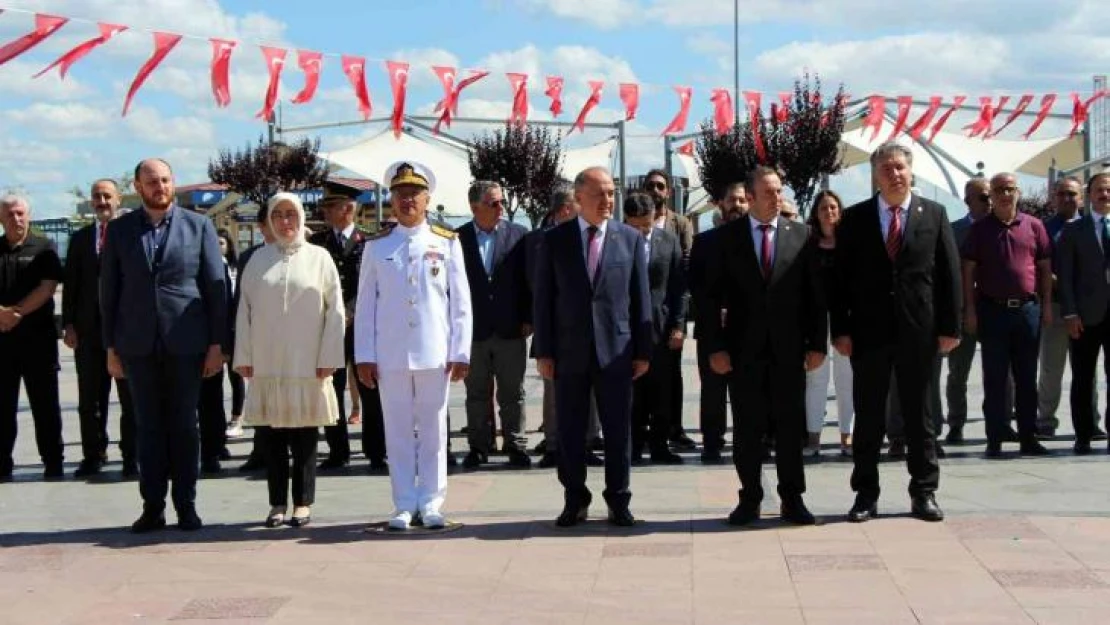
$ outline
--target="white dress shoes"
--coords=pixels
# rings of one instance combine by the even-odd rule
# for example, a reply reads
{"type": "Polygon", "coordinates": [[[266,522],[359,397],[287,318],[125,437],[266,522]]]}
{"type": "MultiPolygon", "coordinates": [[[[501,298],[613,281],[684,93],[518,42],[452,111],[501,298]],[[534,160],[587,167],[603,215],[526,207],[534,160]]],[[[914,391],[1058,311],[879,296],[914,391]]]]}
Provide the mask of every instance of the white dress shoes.
{"type": "Polygon", "coordinates": [[[407,511],[398,511],[391,517],[388,523],[389,530],[408,530],[412,521],[413,515],[407,511]]]}
{"type": "Polygon", "coordinates": [[[440,512],[428,512],[422,515],[423,523],[424,527],[428,529],[441,529],[445,527],[445,518],[440,512]]]}

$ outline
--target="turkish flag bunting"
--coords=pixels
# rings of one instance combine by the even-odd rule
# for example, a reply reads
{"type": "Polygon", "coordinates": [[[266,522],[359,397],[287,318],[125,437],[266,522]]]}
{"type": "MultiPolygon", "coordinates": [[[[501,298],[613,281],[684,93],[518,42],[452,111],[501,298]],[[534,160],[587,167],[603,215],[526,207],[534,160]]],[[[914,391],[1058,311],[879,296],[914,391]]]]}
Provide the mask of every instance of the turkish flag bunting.
{"type": "Polygon", "coordinates": [[[861,128],[861,135],[871,128],[872,132],[869,142],[874,142],[880,132],[883,122],[885,111],[885,97],[880,95],[874,95],[869,97],[869,112],[861,128]]]}
{"type": "Polygon", "coordinates": [[[761,92],[745,91],[743,95],[745,99],[749,114],[749,118],[753,141],[759,162],[764,165],[767,161],[766,149],[762,138],[760,129],[762,121],[762,117],[760,112],[761,104],[761,92]]]}
{"type": "Polygon", "coordinates": [[[997,105],[992,105],[992,98],[988,96],[984,96],[980,98],[980,108],[979,119],[963,128],[968,131],[968,136],[973,138],[982,135],[984,140],[990,136],[994,119],[1002,108],[1009,100],[1009,96],[1001,96],[997,105]]]}
{"type": "Polygon", "coordinates": [[[1080,127],[1087,121],[1089,108],[1092,104],[1103,97],[1107,96],[1110,92],[1103,90],[1095,93],[1085,101],[1081,100],[1079,93],[1072,93],[1073,105],[1072,126],[1069,137],[1074,137],[1080,127]]]}
{"type": "Polygon", "coordinates": [[[551,104],[549,109],[554,117],[558,117],[563,112],[562,99],[562,92],[564,85],[564,78],[555,76],[550,76],[546,78],[547,88],[544,94],[551,99],[551,104]]]}
{"type": "Polygon", "coordinates": [[[262,109],[256,114],[256,118],[271,120],[273,113],[273,109],[277,101],[281,73],[283,68],[287,50],[268,46],[260,46],[268,68],[269,76],[269,81],[262,109]]]}
{"type": "Polygon", "coordinates": [[[342,55],[342,68],[354,90],[359,104],[359,110],[365,120],[370,118],[372,111],[372,105],[365,74],[365,57],[342,55]]]}
{"type": "Polygon", "coordinates": [[[154,50],[152,54],[140,68],[133,80],[126,96],[121,116],[126,116],[133,98],[149,76],[180,41],[183,36],[175,34],[160,32],[153,32],[154,50]]]}
{"type": "Polygon", "coordinates": [[[621,83],[619,86],[619,95],[622,102],[625,106],[626,112],[625,122],[635,120],[638,109],[639,103],[639,85],[634,83],[621,83]]]}
{"type": "Polygon", "coordinates": [[[127,26],[103,23],[98,23],[101,34],[78,45],[62,55],[44,69],[33,76],[38,78],[55,67],[60,66],[60,77],[64,79],[70,67],[94,49],[106,42],[117,33],[127,30],[127,26]]]}
{"type": "Polygon", "coordinates": [[[932,127],[928,141],[932,142],[935,137],[946,124],[951,117],[960,107],[968,96],[958,95],[954,99],[953,103],[949,108],[938,120],[932,127]]]}
{"type": "Polygon", "coordinates": [[[1000,127],[992,131],[986,138],[992,138],[996,136],[1015,121],[1028,107],[1032,102],[1034,98],[1034,94],[1023,94],[1017,105],[1000,127]]]}
{"type": "Polygon", "coordinates": [[[584,132],[586,119],[588,115],[599,103],[602,97],[602,91],[604,84],[602,81],[588,81],[591,89],[591,94],[585,103],[574,123],[573,127],[568,133],[568,135],[576,129],[581,133],[584,132]]]}
{"type": "Polygon", "coordinates": [[[1051,111],[1057,99],[1057,94],[1045,94],[1041,100],[1041,105],[1038,114],[1028,130],[1021,136],[1027,140],[1040,127],[1051,111]]]}
{"type": "MultiPolygon", "coordinates": [[[[457,116],[459,98],[462,90],[489,75],[489,71],[480,71],[470,70],[472,75],[458,83],[447,97],[436,106],[437,113],[442,109],[442,113],[433,130],[434,134],[438,134],[441,124],[445,124],[450,128],[452,116],[457,116]]],[[[453,68],[435,68],[440,77],[446,91],[448,80],[453,84],[455,76],[453,68]]]]}
{"type": "Polygon", "coordinates": [[[34,47],[53,34],[70,20],[66,18],[36,13],[34,30],[0,47],[0,66],[34,47]]]}
{"type": "Polygon", "coordinates": [[[673,88],[678,95],[680,100],[680,108],[678,112],[665,129],[663,130],[662,135],[682,133],[686,127],[690,109],[692,96],[692,87],[676,86],[673,88]]]}
{"type": "Polygon", "coordinates": [[[433,66],[432,69],[439,79],[443,88],[444,96],[435,106],[434,112],[441,112],[446,104],[451,101],[451,97],[453,93],[456,74],[456,70],[454,67],[440,66],[433,66]]]}
{"type": "Polygon", "coordinates": [[[224,39],[213,38],[209,40],[212,44],[211,77],[211,86],[214,98],[218,107],[227,107],[231,101],[229,78],[230,62],[231,55],[237,44],[233,41],[224,39]]]}
{"type": "Polygon", "coordinates": [[[302,71],[305,77],[305,82],[303,87],[299,93],[294,96],[291,103],[298,104],[302,104],[311,101],[317,90],[321,73],[323,56],[321,52],[305,50],[298,50],[298,66],[302,71]]]}
{"type": "Polygon", "coordinates": [[[914,140],[919,140],[927,127],[933,119],[940,107],[943,100],[943,96],[930,96],[930,103],[927,109],[917,121],[916,121],[908,132],[914,140]]]}
{"type": "Polygon", "coordinates": [[[511,113],[508,123],[522,126],[526,125],[528,112],[527,74],[519,73],[507,73],[506,75],[510,82],[513,94],[513,104],[511,113]]]}
{"type": "Polygon", "coordinates": [[[391,119],[391,123],[395,137],[400,137],[403,127],[404,112],[409,70],[409,64],[404,62],[387,61],[386,64],[389,75],[394,104],[391,119]]]}
{"type": "Polygon", "coordinates": [[[725,135],[735,126],[735,112],[730,91],[727,89],[719,88],[712,90],[711,96],[711,100],[714,104],[714,119],[716,132],[720,135],[725,135]]]}
{"type": "Polygon", "coordinates": [[[887,140],[889,141],[895,139],[901,132],[907,123],[909,114],[912,106],[913,100],[912,96],[899,96],[897,99],[897,114],[894,127],[890,135],[887,140]]]}
{"type": "Polygon", "coordinates": [[[689,141],[675,149],[677,153],[689,156],[694,156],[694,141],[689,141]]]}
{"type": "Polygon", "coordinates": [[[782,124],[789,120],[791,105],[793,94],[789,92],[780,92],[778,95],[780,103],[773,106],[773,110],[772,115],[778,124],[782,124]]]}

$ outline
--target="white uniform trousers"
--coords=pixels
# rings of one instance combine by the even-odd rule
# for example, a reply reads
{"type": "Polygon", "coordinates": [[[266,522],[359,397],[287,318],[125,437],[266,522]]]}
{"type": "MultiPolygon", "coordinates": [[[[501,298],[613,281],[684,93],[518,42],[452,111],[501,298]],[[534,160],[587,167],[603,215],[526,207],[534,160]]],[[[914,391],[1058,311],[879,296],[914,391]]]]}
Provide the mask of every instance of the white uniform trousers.
{"type": "Polygon", "coordinates": [[[447,485],[446,452],[448,434],[446,420],[449,385],[448,373],[442,368],[412,371],[404,370],[380,371],[378,383],[380,390],[393,501],[396,510],[422,514],[439,513],[445,498],[447,485]]]}
{"type": "Polygon", "coordinates": [[[850,359],[840,354],[833,347],[829,347],[828,354],[820,367],[806,373],[806,388],[805,395],[807,430],[810,434],[821,433],[826,417],[827,394],[830,377],[833,378],[838,413],[839,429],[841,434],[851,434],[854,414],[853,393],[853,375],[850,359]]]}

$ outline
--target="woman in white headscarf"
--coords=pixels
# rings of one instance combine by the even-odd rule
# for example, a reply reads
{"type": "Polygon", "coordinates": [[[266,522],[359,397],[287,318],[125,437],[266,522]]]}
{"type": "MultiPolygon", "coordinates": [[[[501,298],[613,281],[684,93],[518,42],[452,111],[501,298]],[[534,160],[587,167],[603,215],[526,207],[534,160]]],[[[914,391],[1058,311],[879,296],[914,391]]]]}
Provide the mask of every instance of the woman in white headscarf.
{"type": "Polygon", "coordinates": [[[331,378],[333,371],[344,366],[344,314],[339,275],[326,249],[307,243],[304,235],[305,213],[300,199],[292,193],[278,193],[269,200],[267,220],[276,240],[256,252],[240,277],[241,297],[236,320],[235,370],[250,381],[244,413],[246,423],[270,429],[266,463],[271,509],[266,519],[266,527],[279,527],[285,522],[290,478],[295,508],[289,523],[297,528],[309,523],[314,496],[318,427],[334,424],[340,416],[331,378]],[[291,474],[289,466],[290,452],[294,461],[291,474]]]}

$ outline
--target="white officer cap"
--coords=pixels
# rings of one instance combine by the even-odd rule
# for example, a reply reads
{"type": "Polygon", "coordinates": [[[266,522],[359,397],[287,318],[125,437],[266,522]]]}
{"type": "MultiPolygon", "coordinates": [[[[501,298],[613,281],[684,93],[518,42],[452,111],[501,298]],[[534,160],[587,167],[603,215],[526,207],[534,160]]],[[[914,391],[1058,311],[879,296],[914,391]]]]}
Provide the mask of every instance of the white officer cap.
{"type": "Polygon", "coordinates": [[[395,162],[385,172],[384,178],[391,190],[400,186],[415,186],[426,189],[432,194],[435,189],[435,177],[429,168],[415,161],[408,160],[395,162]]]}

